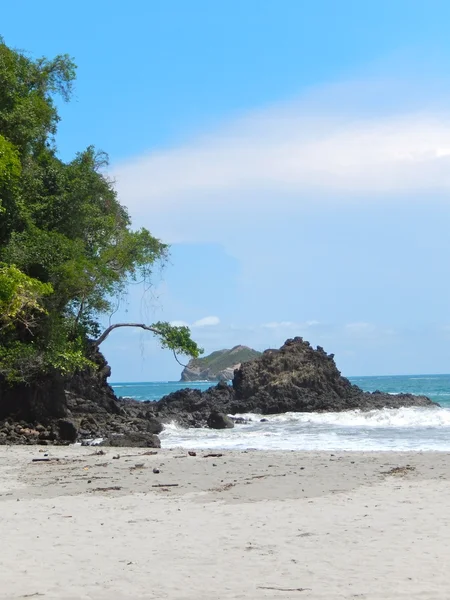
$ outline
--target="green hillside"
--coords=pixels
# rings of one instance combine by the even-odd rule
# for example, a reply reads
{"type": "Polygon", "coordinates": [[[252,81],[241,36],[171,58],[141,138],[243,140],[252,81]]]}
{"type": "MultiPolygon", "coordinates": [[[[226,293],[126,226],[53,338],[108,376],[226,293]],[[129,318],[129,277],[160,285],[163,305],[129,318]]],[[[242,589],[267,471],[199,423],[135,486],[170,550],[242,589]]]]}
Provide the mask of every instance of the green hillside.
{"type": "Polygon", "coordinates": [[[216,351],[205,357],[196,359],[192,359],[182,373],[181,380],[215,380],[223,378],[223,371],[230,369],[239,364],[259,357],[261,353],[246,346],[239,345],[231,349],[225,349],[216,351]]]}
{"type": "Polygon", "coordinates": [[[237,346],[230,350],[227,349],[216,351],[205,357],[193,360],[190,362],[190,366],[199,367],[203,369],[208,368],[217,373],[237,363],[240,363],[248,361],[258,357],[261,353],[248,347],[242,346],[237,346]]]}

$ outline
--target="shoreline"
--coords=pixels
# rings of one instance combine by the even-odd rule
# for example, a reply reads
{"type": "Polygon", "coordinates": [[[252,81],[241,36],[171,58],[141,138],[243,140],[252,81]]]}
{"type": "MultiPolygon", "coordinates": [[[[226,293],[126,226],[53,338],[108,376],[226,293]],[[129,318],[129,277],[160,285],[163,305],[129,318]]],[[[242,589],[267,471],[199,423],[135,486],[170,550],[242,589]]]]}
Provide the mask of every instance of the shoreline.
{"type": "Polygon", "coordinates": [[[140,448],[0,446],[0,534],[6,551],[0,557],[2,583],[1,600],[31,596],[63,600],[154,599],[184,600],[294,598],[332,599],[337,598],[362,598],[372,600],[400,598],[447,599],[450,577],[444,558],[450,549],[450,519],[447,515],[447,499],[450,493],[450,452],[433,451],[405,452],[335,452],[196,449],[196,457],[181,448],[154,450],[140,448]]]}

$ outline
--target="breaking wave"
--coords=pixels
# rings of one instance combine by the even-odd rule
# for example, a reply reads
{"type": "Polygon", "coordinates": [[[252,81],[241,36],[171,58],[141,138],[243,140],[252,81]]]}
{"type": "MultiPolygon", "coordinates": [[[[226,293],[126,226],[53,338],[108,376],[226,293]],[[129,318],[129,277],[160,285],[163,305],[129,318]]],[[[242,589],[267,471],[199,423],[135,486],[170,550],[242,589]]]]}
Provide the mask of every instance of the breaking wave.
{"type": "Polygon", "coordinates": [[[242,449],[252,448],[264,450],[349,450],[392,451],[421,450],[450,451],[450,409],[442,408],[415,408],[386,409],[363,412],[358,410],[335,413],[289,413],[267,416],[257,414],[235,415],[247,419],[248,423],[236,425],[234,429],[222,430],[214,430],[205,428],[195,429],[184,429],[172,423],[166,426],[161,435],[162,445],[167,447],[242,449]]]}

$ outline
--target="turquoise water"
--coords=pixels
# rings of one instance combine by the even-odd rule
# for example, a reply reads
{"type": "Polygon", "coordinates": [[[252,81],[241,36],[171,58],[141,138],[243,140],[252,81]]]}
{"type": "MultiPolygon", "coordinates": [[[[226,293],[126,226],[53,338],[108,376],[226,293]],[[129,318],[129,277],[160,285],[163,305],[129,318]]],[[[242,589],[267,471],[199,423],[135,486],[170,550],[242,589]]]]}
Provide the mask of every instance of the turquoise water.
{"type": "MultiPolygon", "coordinates": [[[[366,391],[373,391],[378,390],[390,393],[401,393],[401,392],[425,395],[445,406],[450,407],[450,375],[411,375],[409,376],[386,376],[364,377],[349,377],[351,381],[366,391]]],[[[111,384],[116,394],[123,397],[128,397],[140,400],[157,400],[165,395],[177,390],[189,387],[203,390],[215,384],[210,382],[196,382],[192,383],[180,382],[158,382],[118,383],[111,384]]]]}
{"type": "Polygon", "coordinates": [[[192,382],[188,383],[184,382],[143,382],[139,383],[114,383],[112,386],[117,396],[121,397],[132,398],[141,401],[149,400],[154,401],[158,400],[164,396],[174,391],[188,387],[196,389],[204,390],[216,384],[209,382],[192,382]]]}
{"type": "Polygon", "coordinates": [[[390,393],[410,393],[418,395],[425,395],[443,406],[450,407],[450,375],[417,375],[399,376],[352,377],[349,378],[352,382],[366,391],[373,391],[378,390],[390,393]]]}
{"type": "MultiPolygon", "coordinates": [[[[352,377],[351,381],[367,391],[378,390],[394,394],[404,392],[426,395],[439,403],[441,407],[385,409],[363,412],[357,410],[338,413],[288,413],[268,416],[261,422],[263,415],[253,414],[244,415],[249,422],[233,429],[218,431],[205,428],[193,429],[183,429],[173,423],[167,425],[160,435],[163,447],[227,449],[294,450],[360,451],[450,451],[450,375],[413,375],[406,376],[352,377]]],[[[209,382],[184,383],[174,382],[149,382],[145,383],[117,383],[113,385],[117,395],[142,400],[156,400],[171,392],[188,386],[203,390],[211,386],[209,382]]]]}

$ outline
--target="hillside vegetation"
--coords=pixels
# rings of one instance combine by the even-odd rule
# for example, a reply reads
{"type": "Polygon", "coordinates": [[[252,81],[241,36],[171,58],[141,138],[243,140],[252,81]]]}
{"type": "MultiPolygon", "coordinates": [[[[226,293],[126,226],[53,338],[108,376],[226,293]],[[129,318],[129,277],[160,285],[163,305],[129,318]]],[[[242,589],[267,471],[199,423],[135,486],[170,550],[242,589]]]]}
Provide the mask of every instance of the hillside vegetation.
{"type": "Polygon", "coordinates": [[[210,380],[208,381],[228,380],[232,378],[234,369],[239,367],[243,363],[258,357],[261,353],[246,346],[239,345],[229,349],[224,349],[216,351],[205,357],[192,359],[184,370],[181,376],[181,381],[210,380]]]}

